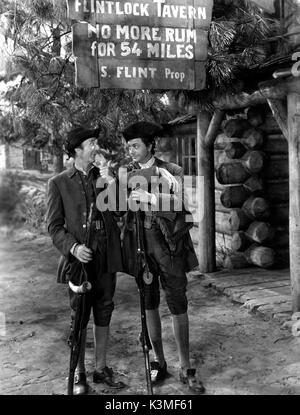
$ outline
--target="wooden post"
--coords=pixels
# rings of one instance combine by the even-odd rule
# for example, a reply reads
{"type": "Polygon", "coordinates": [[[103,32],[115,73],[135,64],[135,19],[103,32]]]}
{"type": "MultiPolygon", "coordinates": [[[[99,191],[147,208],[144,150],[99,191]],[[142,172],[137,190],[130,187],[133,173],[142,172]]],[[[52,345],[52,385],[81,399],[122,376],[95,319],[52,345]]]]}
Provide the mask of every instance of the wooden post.
{"type": "Polygon", "coordinates": [[[214,272],[216,268],[215,228],[215,191],[214,168],[214,142],[224,115],[223,111],[216,110],[212,118],[209,112],[205,111],[200,111],[197,116],[197,171],[198,177],[203,177],[204,191],[197,194],[197,203],[203,214],[198,223],[198,248],[199,268],[200,272],[214,272]]]}
{"type": "MultiPolygon", "coordinates": [[[[297,87],[288,89],[287,97],[288,119],[288,136],[289,158],[289,236],[290,258],[290,272],[292,296],[292,309],[294,313],[300,311],[300,149],[299,151],[300,138],[299,134],[300,128],[300,84],[299,77],[293,77],[294,83],[297,83],[297,87]]],[[[290,34],[299,32],[300,14],[300,4],[298,0],[288,0],[284,3],[286,20],[285,21],[286,30],[290,34]]],[[[300,36],[297,34],[289,37],[288,47],[292,52],[300,51],[300,36]]]]}
{"type": "Polygon", "coordinates": [[[289,143],[289,199],[290,203],[289,210],[289,235],[290,257],[290,269],[292,296],[292,306],[293,312],[300,311],[300,151],[299,147],[300,143],[300,138],[299,134],[300,128],[300,94],[294,93],[289,93],[287,98],[288,100],[288,121],[289,143]]]}
{"type": "Polygon", "coordinates": [[[273,99],[268,99],[267,101],[274,117],[276,120],[283,134],[286,138],[288,138],[287,117],[287,112],[285,104],[285,100],[273,99]]]}

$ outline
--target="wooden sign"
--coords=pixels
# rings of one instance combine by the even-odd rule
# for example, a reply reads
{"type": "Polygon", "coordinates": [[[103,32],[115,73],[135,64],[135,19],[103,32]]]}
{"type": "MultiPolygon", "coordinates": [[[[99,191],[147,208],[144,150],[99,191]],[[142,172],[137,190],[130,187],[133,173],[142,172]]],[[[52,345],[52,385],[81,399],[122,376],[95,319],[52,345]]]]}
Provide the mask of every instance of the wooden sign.
{"type": "Polygon", "coordinates": [[[68,17],[74,21],[72,29],[73,35],[73,54],[76,58],[76,84],[80,87],[121,88],[130,89],[177,89],[200,90],[205,88],[205,63],[207,56],[208,37],[207,33],[211,20],[213,0],[143,0],[138,2],[128,1],[67,0],[68,8],[68,17]]]}

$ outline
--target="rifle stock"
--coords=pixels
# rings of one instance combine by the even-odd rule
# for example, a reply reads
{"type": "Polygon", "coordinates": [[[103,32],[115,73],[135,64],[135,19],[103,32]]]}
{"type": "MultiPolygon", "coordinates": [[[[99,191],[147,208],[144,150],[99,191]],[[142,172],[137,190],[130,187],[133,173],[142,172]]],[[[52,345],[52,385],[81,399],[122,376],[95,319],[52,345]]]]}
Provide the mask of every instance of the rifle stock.
{"type": "Polygon", "coordinates": [[[147,386],[147,391],[149,395],[153,395],[153,391],[151,381],[151,371],[149,357],[149,352],[152,348],[149,336],[146,319],[145,303],[144,274],[144,268],[147,274],[149,271],[144,248],[143,227],[141,226],[140,211],[134,213],[136,218],[137,242],[137,251],[138,265],[137,276],[136,278],[140,296],[141,325],[142,330],[140,335],[140,339],[142,347],[144,358],[145,369],[147,386]]]}
{"type": "MultiPolygon", "coordinates": [[[[91,290],[92,286],[87,280],[88,279],[87,272],[83,263],[82,264],[82,269],[80,285],[78,286],[74,285],[70,280],[69,285],[72,290],[78,297],[74,321],[74,325],[73,336],[71,343],[70,361],[69,365],[68,388],[68,395],[73,395],[74,381],[75,372],[81,350],[82,342],[83,321],[85,309],[85,294],[91,290]]],[[[89,217],[87,223],[87,231],[85,244],[88,248],[90,246],[91,226],[94,204],[92,203],[90,207],[89,217]]]]}

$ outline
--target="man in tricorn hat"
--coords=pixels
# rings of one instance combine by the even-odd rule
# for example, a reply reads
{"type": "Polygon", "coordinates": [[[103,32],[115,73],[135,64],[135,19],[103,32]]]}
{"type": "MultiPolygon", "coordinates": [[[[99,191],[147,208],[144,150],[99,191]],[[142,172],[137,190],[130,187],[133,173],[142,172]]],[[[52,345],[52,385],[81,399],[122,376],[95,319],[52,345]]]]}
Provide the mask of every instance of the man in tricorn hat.
{"type": "MultiPolygon", "coordinates": [[[[48,189],[47,227],[54,244],[61,254],[58,281],[64,283],[75,277],[75,271],[80,263],[84,264],[87,271],[88,279],[92,286],[91,291],[85,294],[86,304],[81,350],[75,374],[74,393],[78,395],[87,393],[88,387],[86,379],[85,360],[86,331],[91,311],[93,309],[94,326],[93,324],[94,341],[95,369],[93,373],[93,382],[98,383],[104,383],[113,388],[120,388],[126,386],[121,382],[115,382],[112,369],[106,366],[106,354],[109,335],[109,327],[114,305],[113,299],[116,282],[116,272],[122,270],[122,262],[120,246],[120,233],[111,211],[101,211],[96,208],[97,193],[102,190],[96,187],[96,182],[99,177],[99,169],[93,165],[98,148],[98,141],[99,129],[90,130],[82,127],[77,127],[70,131],[64,145],[66,153],[74,159],[74,166],[50,179],[48,189]],[[91,218],[90,235],[90,247],[85,246],[88,218],[91,218]]],[[[73,319],[76,311],[76,297],[70,289],[70,301],[73,319]]],[[[107,167],[100,167],[100,172],[107,176],[107,167]]]]}
{"type": "MultiPolygon", "coordinates": [[[[186,272],[190,271],[198,265],[197,259],[189,232],[193,221],[186,222],[186,216],[190,214],[185,208],[182,186],[183,171],[181,167],[175,164],[166,162],[155,157],[155,138],[161,135],[163,130],[161,126],[155,123],[142,121],[131,125],[123,131],[123,135],[128,145],[128,150],[133,162],[128,166],[128,170],[137,169],[146,169],[153,166],[157,167],[159,176],[167,185],[167,191],[164,185],[161,190],[148,191],[140,187],[131,191],[129,199],[147,207],[141,214],[144,230],[144,245],[149,269],[153,276],[152,282],[145,285],[145,297],[146,317],[149,334],[155,356],[155,360],[151,363],[151,379],[153,384],[163,381],[168,375],[167,366],[163,348],[159,307],[160,298],[159,279],[165,294],[167,303],[172,316],[174,333],[180,364],[180,370],[179,374],[181,382],[187,385],[193,392],[202,393],[206,390],[202,383],[195,375],[196,370],[191,367],[189,355],[189,324],[187,311],[188,305],[186,294],[187,280],[186,272]]],[[[125,227],[124,244],[126,250],[126,239],[134,239],[129,235],[134,226],[128,222],[135,220],[130,210],[127,214],[127,223],[125,227]]],[[[131,250],[131,259],[127,270],[129,274],[134,272],[136,253],[131,250]]]]}

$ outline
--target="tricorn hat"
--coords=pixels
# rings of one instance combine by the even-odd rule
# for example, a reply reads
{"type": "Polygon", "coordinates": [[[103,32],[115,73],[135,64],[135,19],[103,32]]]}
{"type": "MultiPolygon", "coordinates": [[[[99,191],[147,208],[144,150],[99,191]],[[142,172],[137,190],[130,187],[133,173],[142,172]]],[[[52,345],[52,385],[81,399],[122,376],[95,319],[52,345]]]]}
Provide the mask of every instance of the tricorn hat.
{"type": "Polygon", "coordinates": [[[79,126],[69,131],[67,138],[64,143],[64,147],[66,152],[69,154],[73,152],[75,148],[79,147],[82,143],[83,142],[88,139],[93,137],[98,138],[101,129],[100,128],[94,129],[87,129],[81,126],[79,126]]]}
{"type": "Polygon", "coordinates": [[[130,125],[123,131],[123,135],[126,141],[127,141],[131,140],[135,138],[144,138],[150,140],[162,134],[163,130],[162,126],[158,124],[151,122],[144,121],[140,121],[130,125]]]}

